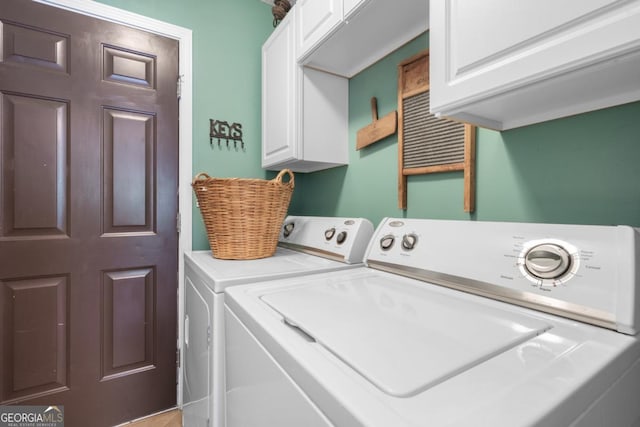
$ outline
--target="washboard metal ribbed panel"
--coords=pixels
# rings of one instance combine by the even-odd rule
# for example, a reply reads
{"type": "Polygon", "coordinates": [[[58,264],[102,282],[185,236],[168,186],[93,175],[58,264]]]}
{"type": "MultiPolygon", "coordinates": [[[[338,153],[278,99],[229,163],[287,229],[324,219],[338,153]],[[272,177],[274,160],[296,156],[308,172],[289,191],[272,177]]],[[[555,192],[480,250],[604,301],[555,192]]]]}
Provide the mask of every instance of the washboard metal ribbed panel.
{"type": "Polygon", "coordinates": [[[425,92],[405,98],[403,104],[404,149],[403,153],[405,169],[425,167],[464,162],[464,142],[465,132],[464,125],[460,123],[437,118],[429,112],[429,90],[425,92]]]}
{"type": "Polygon", "coordinates": [[[446,119],[436,117],[429,112],[429,60],[428,49],[400,63],[398,67],[398,147],[399,208],[407,209],[407,176],[421,174],[456,171],[464,171],[464,212],[473,212],[475,207],[475,127],[446,119]]]}

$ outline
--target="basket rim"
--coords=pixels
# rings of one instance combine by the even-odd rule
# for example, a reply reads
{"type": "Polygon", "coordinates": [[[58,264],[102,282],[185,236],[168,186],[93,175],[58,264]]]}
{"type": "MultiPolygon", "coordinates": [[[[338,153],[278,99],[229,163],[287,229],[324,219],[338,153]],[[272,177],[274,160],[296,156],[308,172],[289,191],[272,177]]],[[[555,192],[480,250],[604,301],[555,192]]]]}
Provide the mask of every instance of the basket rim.
{"type": "Polygon", "coordinates": [[[205,183],[213,181],[223,181],[242,182],[247,183],[251,182],[262,183],[271,183],[295,187],[295,178],[293,172],[289,169],[284,169],[279,172],[277,176],[272,179],[253,178],[235,177],[212,177],[204,172],[198,173],[194,178],[191,184],[194,187],[200,183],[205,183]],[[289,180],[285,182],[283,178],[285,174],[289,174],[289,180]]]}

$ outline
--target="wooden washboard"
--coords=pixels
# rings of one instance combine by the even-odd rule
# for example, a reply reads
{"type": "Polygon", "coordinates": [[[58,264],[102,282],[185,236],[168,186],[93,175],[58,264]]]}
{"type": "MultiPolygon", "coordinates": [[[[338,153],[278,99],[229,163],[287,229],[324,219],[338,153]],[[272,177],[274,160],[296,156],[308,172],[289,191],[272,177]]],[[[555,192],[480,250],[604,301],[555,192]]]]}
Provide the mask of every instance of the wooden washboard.
{"type": "Polygon", "coordinates": [[[436,117],[429,112],[429,54],[426,50],[400,63],[398,67],[398,183],[399,196],[398,203],[400,209],[407,209],[407,176],[412,175],[456,171],[464,171],[464,212],[473,212],[475,208],[475,140],[476,130],[474,126],[436,117]]]}

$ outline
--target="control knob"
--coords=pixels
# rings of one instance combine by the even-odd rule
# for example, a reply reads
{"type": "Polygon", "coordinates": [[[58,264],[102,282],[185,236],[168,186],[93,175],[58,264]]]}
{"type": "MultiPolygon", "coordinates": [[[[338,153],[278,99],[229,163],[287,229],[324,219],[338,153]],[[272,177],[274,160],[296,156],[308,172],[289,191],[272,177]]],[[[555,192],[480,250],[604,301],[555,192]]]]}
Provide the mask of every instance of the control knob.
{"type": "Polygon", "coordinates": [[[567,250],[558,244],[550,243],[543,243],[529,249],[525,255],[525,267],[530,274],[541,279],[555,279],[561,277],[568,271],[571,266],[571,257],[567,250]]]}
{"type": "Polygon", "coordinates": [[[402,239],[402,248],[406,250],[413,250],[417,242],[417,236],[412,233],[408,233],[410,234],[405,234],[402,239]]]}
{"type": "Polygon", "coordinates": [[[386,235],[380,239],[380,246],[382,250],[389,250],[393,245],[395,239],[393,235],[386,235]]]}
{"type": "Polygon", "coordinates": [[[289,236],[292,232],[295,226],[295,223],[291,222],[287,223],[286,223],[283,228],[283,235],[285,238],[289,236]]]}
{"type": "Polygon", "coordinates": [[[337,235],[336,240],[337,244],[341,244],[345,241],[347,236],[347,232],[346,231],[342,231],[337,235]]]}
{"type": "Polygon", "coordinates": [[[331,240],[333,237],[335,233],[336,229],[335,228],[331,228],[326,230],[325,229],[324,235],[326,240],[331,240]]]}

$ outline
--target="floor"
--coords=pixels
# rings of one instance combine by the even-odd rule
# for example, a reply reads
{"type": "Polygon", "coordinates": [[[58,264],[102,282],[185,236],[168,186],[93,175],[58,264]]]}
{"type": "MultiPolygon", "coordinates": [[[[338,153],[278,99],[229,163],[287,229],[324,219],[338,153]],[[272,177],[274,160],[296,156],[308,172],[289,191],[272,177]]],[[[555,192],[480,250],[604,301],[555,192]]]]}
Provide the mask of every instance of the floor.
{"type": "Polygon", "coordinates": [[[182,412],[178,409],[174,409],[147,417],[122,424],[116,427],[182,427],[182,412]]]}

